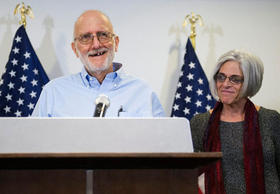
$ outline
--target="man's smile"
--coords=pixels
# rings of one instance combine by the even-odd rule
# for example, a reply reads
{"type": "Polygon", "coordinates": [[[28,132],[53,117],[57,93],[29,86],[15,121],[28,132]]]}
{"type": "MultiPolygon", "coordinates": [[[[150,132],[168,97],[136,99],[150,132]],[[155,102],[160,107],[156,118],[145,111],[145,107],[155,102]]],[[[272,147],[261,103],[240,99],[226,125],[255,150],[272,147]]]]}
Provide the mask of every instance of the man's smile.
{"type": "Polygon", "coordinates": [[[102,49],[94,50],[88,53],[88,56],[91,57],[96,57],[101,56],[108,52],[108,49],[104,48],[102,49]]]}

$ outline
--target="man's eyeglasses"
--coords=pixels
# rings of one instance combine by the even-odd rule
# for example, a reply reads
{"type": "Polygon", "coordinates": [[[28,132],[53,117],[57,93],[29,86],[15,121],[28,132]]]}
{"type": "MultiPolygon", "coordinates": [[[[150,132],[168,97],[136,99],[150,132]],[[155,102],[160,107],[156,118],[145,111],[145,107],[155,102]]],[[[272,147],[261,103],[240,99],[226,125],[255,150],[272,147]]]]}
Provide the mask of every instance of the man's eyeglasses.
{"type": "Polygon", "coordinates": [[[116,35],[110,32],[106,32],[100,31],[101,32],[96,32],[96,35],[91,34],[93,33],[88,33],[80,35],[80,36],[75,38],[74,41],[78,40],[81,44],[86,45],[90,44],[92,43],[95,36],[96,36],[99,42],[103,44],[108,42],[112,40],[112,38],[116,35]]]}
{"type": "Polygon", "coordinates": [[[238,75],[232,75],[228,77],[224,74],[222,73],[218,73],[214,76],[214,80],[222,83],[225,82],[226,79],[228,78],[231,83],[234,84],[239,84],[243,83],[244,79],[242,76],[238,75]]]}

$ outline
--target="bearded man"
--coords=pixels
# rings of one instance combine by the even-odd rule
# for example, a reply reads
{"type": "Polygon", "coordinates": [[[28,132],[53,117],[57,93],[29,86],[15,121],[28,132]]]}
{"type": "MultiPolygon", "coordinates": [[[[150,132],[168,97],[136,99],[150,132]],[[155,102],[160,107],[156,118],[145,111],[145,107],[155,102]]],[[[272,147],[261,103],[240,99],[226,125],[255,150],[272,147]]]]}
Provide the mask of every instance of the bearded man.
{"type": "Polygon", "coordinates": [[[147,84],[140,80],[126,74],[121,70],[122,64],[118,63],[113,63],[114,56],[118,49],[119,41],[119,37],[114,33],[112,25],[109,18],[103,13],[97,10],[87,10],[76,20],[74,28],[74,39],[71,46],[76,56],[79,58],[83,65],[82,71],[76,74],[62,77],[54,79],[44,86],[43,90],[33,112],[32,116],[49,117],[89,117],[93,116],[95,108],[95,101],[98,96],[103,95],[107,96],[111,102],[106,112],[106,117],[157,117],[164,116],[164,111],[156,95],[147,84]]]}

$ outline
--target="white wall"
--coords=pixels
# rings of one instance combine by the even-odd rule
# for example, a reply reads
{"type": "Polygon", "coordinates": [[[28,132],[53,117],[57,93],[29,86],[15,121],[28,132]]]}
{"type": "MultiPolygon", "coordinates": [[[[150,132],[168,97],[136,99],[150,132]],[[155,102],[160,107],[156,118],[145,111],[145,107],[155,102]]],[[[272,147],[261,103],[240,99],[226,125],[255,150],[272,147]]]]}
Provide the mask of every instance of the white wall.
{"type": "MultiPolygon", "coordinates": [[[[32,6],[35,19],[27,21],[27,32],[40,60],[51,79],[59,76],[77,72],[81,69],[81,65],[74,55],[71,49],[72,34],[74,21],[86,9],[100,9],[110,17],[115,28],[115,32],[119,35],[120,39],[119,51],[114,61],[122,62],[127,72],[143,79],[156,91],[167,113],[170,113],[180,68],[183,63],[184,49],[187,38],[181,27],[185,16],[193,12],[202,16],[204,20],[204,27],[197,27],[197,46],[196,51],[205,72],[209,76],[218,57],[225,52],[234,48],[245,49],[258,55],[264,61],[265,71],[263,85],[260,91],[253,99],[254,103],[280,111],[280,93],[279,89],[280,77],[280,53],[280,22],[280,0],[238,0],[234,1],[226,0],[140,0],[136,1],[130,0],[81,0],[77,1],[59,0],[40,1],[36,0],[26,0],[24,4],[32,6]]],[[[13,37],[18,26],[17,22],[18,18],[13,16],[15,5],[22,1],[10,0],[0,0],[0,73],[3,73],[11,47],[13,37]]]]}

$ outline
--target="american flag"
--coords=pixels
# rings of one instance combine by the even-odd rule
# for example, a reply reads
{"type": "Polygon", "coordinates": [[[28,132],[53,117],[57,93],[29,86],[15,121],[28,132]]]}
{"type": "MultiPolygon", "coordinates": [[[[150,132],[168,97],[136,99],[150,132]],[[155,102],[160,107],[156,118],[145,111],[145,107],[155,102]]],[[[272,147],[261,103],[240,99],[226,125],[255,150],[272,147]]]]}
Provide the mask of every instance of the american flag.
{"type": "Polygon", "coordinates": [[[211,109],[214,105],[215,101],[210,92],[208,81],[206,76],[203,70],[197,57],[191,42],[189,38],[186,45],[186,52],[184,58],[184,64],[182,67],[180,76],[179,81],[177,85],[177,89],[174,100],[171,116],[174,117],[184,117],[189,120],[196,114],[205,112],[211,109]]]}
{"type": "Polygon", "coordinates": [[[24,26],[20,26],[16,33],[14,38],[12,48],[9,57],[9,59],[5,67],[5,71],[0,79],[0,116],[5,117],[23,117],[30,116],[33,110],[41,92],[42,88],[49,80],[33,48],[25,30],[24,26]]]}

